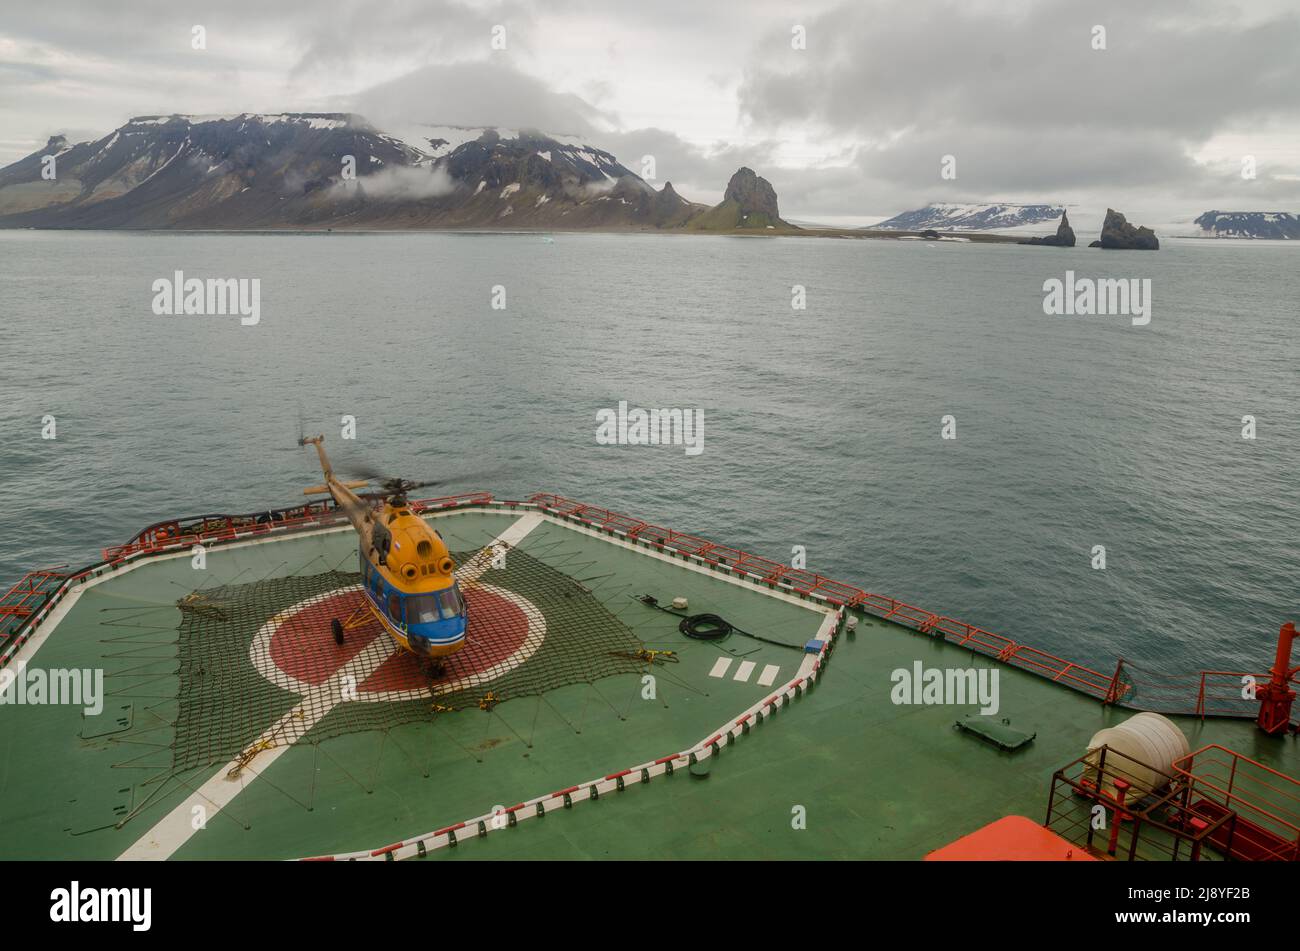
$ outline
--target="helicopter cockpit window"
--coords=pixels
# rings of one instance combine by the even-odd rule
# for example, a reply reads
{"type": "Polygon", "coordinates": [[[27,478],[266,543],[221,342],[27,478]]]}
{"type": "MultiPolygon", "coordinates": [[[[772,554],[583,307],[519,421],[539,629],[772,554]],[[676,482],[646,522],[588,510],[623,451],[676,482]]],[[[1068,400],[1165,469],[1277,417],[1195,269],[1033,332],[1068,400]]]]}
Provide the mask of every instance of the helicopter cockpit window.
{"type": "Polygon", "coordinates": [[[408,620],[414,623],[428,623],[455,618],[462,613],[463,605],[457,589],[453,587],[437,593],[409,596],[405,599],[408,620]]]}
{"type": "Polygon", "coordinates": [[[407,612],[413,623],[430,623],[439,620],[438,608],[436,596],[431,594],[407,596],[407,612]]]}
{"type": "Polygon", "coordinates": [[[454,586],[438,593],[443,618],[448,619],[456,617],[463,612],[463,606],[458,589],[454,586]]]}

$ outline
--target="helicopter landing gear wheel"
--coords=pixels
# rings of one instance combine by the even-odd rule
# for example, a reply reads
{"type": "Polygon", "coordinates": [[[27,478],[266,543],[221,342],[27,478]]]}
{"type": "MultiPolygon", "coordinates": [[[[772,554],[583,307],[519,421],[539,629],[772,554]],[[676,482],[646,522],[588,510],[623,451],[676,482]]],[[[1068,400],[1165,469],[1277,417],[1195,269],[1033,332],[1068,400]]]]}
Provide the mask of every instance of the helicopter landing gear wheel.
{"type": "Polygon", "coordinates": [[[342,623],[338,618],[331,619],[331,628],[334,640],[337,645],[343,645],[345,640],[344,633],[344,629],[342,623]]]}

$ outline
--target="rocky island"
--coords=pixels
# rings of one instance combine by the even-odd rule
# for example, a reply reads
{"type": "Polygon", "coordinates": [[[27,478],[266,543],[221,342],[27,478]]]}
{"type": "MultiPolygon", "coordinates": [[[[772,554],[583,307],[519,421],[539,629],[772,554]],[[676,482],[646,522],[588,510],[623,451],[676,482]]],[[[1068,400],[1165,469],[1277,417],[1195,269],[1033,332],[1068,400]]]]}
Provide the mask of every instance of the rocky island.
{"type": "Polygon", "coordinates": [[[1064,247],[1074,247],[1076,242],[1076,236],[1068,221],[1068,214],[1063,211],[1059,225],[1055,235],[1031,238],[1018,242],[1023,245],[1030,245],[1064,247]]]}
{"type": "Polygon", "coordinates": [[[1147,227],[1136,227],[1128,222],[1123,214],[1108,208],[1103,224],[1100,239],[1091,243],[1088,247],[1109,249],[1159,250],[1159,242],[1153,230],[1147,227]]]}
{"type": "Polygon", "coordinates": [[[767,229],[787,229],[795,227],[780,219],[776,193],[771,184],[747,167],[742,167],[730,178],[721,204],[693,218],[687,223],[687,227],[696,230],[767,229]]]}

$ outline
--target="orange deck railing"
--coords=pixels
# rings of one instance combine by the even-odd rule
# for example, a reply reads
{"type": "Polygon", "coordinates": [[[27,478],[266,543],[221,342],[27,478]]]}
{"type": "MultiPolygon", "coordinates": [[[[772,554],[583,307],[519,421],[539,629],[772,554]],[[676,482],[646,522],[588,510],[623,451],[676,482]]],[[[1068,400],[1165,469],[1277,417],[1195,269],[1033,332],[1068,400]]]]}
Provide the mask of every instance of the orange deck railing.
{"type": "MultiPolygon", "coordinates": [[[[212,542],[218,543],[235,538],[294,528],[340,523],[345,519],[331,499],[313,501],[297,506],[244,515],[206,515],[158,522],[141,531],[125,544],[102,549],[102,557],[111,565],[136,555],[212,542]]],[[[420,511],[452,505],[487,504],[494,500],[490,493],[476,492],[434,499],[413,501],[412,507],[420,511]]]]}
{"type": "Polygon", "coordinates": [[[1153,712],[1195,715],[1203,719],[1208,716],[1231,717],[1256,717],[1259,712],[1259,703],[1255,693],[1270,681],[1270,673],[1253,671],[1206,670],[1180,676],[1154,672],[1130,661],[1122,660],[1117,665],[1114,680],[1118,692],[1124,694],[1126,703],[1153,712]]]}
{"type": "Polygon", "coordinates": [[[10,634],[35,614],[52,592],[68,575],[57,569],[28,572],[0,598],[0,644],[10,634]]]}
{"type": "Polygon", "coordinates": [[[1094,857],[1127,860],[1199,861],[1211,857],[1204,848],[1232,842],[1238,820],[1231,810],[1215,816],[1201,816],[1188,810],[1189,790],[1175,775],[1151,767],[1120,751],[1102,744],[1053,773],[1044,827],[1079,845],[1094,857]],[[1099,814],[1105,818],[1103,825],[1097,822],[1099,814]]]}
{"type": "MultiPolygon", "coordinates": [[[[859,610],[1042,676],[1108,703],[1119,703],[1139,709],[1154,709],[1135,696],[1133,666],[1121,661],[1111,676],[985,629],[820,575],[616,512],[549,493],[532,494],[526,502],[497,502],[489,492],[474,492],[410,502],[416,511],[493,505],[531,507],[709,565],[715,569],[839,607],[859,610]]],[[[33,571],[0,600],[0,667],[7,663],[38,612],[75,580],[93,570],[116,567],[128,559],[200,544],[213,544],[268,533],[342,523],[343,518],[330,498],[246,515],[205,515],[154,523],[122,545],[104,548],[102,563],[67,576],[33,571]],[[57,589],[46,586],[25,596],[23,589],[42,575],[63,580],[57,589]],[[11,605],[12,614],[4,615],[5,604],[11,605]]],[[[1165,713],[1255,717],[1257,705],[1232,702],[1223,693],[1224,678],[1238,675],[1209,670],[1189,678],[1148,678],[1142,683],[1165,713]]]]}
{"type": "Polygon", "coordinates": [[[835,580],[805,569],[800,569],[604,509],[550,494],[535,494],[528,501],[553,514],[583,521],[608,531],[616,531],[657,548],[674,550],[731,573],[745,574],[772,587],[785,587],[800,594],[823,599],[829,604],[859,610],[930,635],[1059,682],[1103,700],[1110,699],[1113,677],[985,629],[835,580]]]}
{"type": "Polygon", "coordinates": [[[1237,859],[1300,861],[1300,782],[1251,758],[1216,744],[1210,744],[1173,763],[1174,773],[1181,778],[1189,791],[1186,809],[1201,822],[1212,825],[1225,815],[1236,814],[1230,839],[1226,830],[1210,837],[1221,850],[1237,859]]]}

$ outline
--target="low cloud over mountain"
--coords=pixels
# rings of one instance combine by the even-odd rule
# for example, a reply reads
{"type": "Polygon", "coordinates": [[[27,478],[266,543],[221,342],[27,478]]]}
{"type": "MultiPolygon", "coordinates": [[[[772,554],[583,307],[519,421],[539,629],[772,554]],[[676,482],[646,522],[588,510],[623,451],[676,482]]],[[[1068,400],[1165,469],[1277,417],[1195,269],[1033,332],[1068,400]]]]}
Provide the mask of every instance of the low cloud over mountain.
{"type": "Polygon", "coordinates": [[[46,147],[0,171],[0,227],[237,229],[264,228],[415,228],[654,229],[688,227],[693,230],[784,229],[773,187],[746,167],[733,176],[724,201],[714,208],[683,199],[669,182],[658,190],[609,153],[573,136],[515,129],[411,124],[385,131],[356,114],[246,113],[230,116],[148,116],[135,118],[104,138],[72,145],[63,137],[51,138],[46,147]]]}

